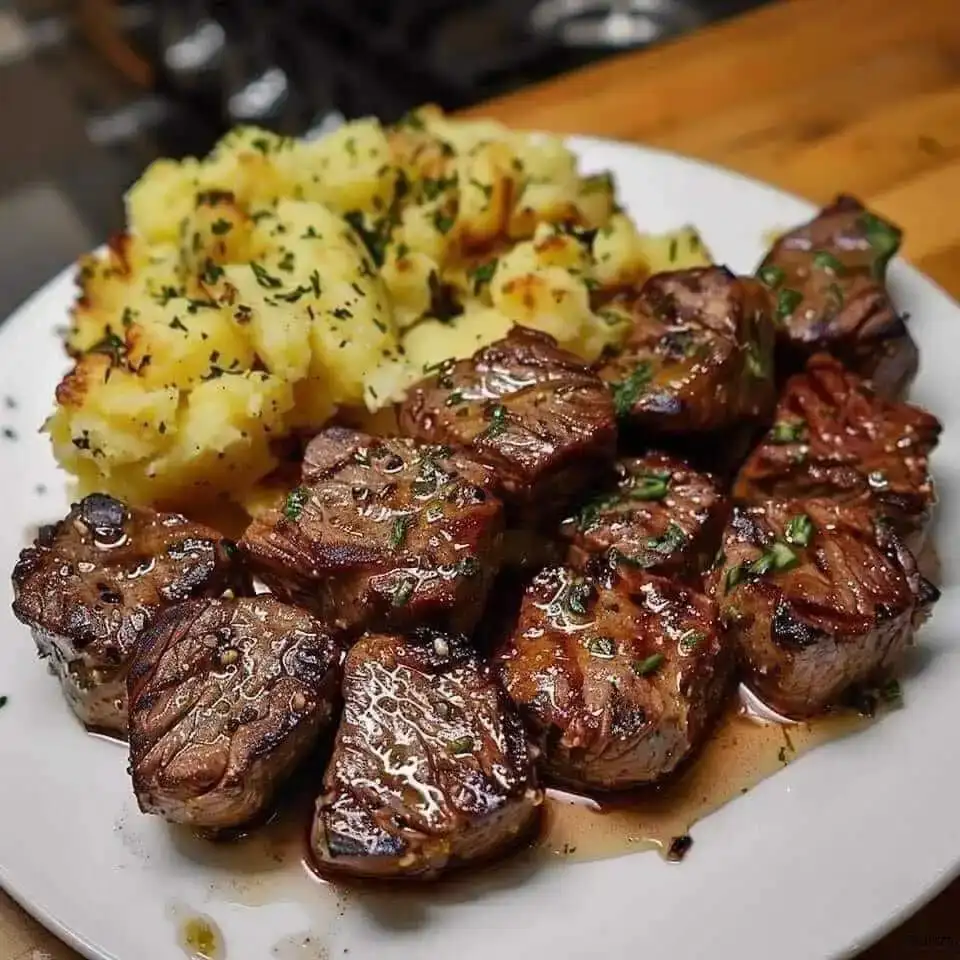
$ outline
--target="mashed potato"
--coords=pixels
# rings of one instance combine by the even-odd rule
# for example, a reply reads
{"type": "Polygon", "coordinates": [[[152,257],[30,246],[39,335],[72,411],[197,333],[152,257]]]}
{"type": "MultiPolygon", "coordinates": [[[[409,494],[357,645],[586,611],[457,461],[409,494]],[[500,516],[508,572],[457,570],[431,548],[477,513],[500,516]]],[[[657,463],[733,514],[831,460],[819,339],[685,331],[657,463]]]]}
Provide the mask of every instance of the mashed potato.
{"type": "Polygon", "coordinates": [[[59,463],[77,478],[83,491],[104,490],[134,501],[186,507],[223,497],[249,504],[297,436],[318,429],[339,410],[386,408],[430,367],[448,357],[465,357],[520,324],[548,331],[564,346],[591,361],[623,335],[623,322],[601,307],[608,295],[659,270],[710,262],[692,229],[660,237],[644,235],[618,209],[610,175],[580,175],[575,158],[558,138],[513,132],[494,122],[460,121],[424,107],[389,129],[370,119],[355,121],[317,142],[301,142],[252,128],[233,130],[204,160],[156,161],[127,195],[128,230],[104,251],[82,258],[67,347],[76,365],[60,386],[47,428],[59,463]]]}

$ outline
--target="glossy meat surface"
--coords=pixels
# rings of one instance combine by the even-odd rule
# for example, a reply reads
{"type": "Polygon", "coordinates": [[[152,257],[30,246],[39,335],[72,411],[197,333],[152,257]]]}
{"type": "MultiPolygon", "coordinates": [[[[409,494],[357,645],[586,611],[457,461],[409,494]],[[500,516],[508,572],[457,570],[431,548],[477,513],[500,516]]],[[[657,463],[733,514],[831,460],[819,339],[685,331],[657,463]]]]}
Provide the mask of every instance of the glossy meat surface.
{"type": "Polygon", "coordinates": [[[389,878],[431,878],[456,865],[490,858],[519,842],[535,824],[543,794],[537,789],[522,727],[464,637],[420,629],[406,638],[380,634],[366,635],[350,650],[344,668],[344,711],[311,834],[311,847],[321,869],[355,876],[389,878]]]}
{"type": "Polygon", "coordinates": [[[850,687],[883,681],[890,675],[938,596],[938,591],[919,574],[913,555],[887,522],[877,520],[871,506],[813,499],[804,501],[769,501],[762,505],[736,508],[724,536],[722,562],[711,578],[711,588],[718,602],[723,620],[736,640],[746,681],[769,705],[791,717],[813,716],[838,701],[850,687]]]}
{"type": "Polygon", "coordinates": [[[55,525],[42,528],[34,544],[22,552],[13,573],[14,614],[32,629],[41,656],[48,657],[72,708],[86,725],[119,734],[126,733],[127,711],[125,676],[137,637],[162,609],[192,597],[218,595],[228,587],[242,587],[245,580],[237,567],[235,546],[212,529],[177,516],[129,506],[105,495],[92,494],[73,506],[67,518],[55,525]]]}
{"type": "Polygon", "coordinates": [[[711,477],[693,470],[682,461],[661,453],[652,453],[642,458],[624,458],[616,461],[617,485],[599,492],[561,526],[561,535],[570,542],[567,563],[581,571],[605,557],[620,565],[623,574],[638,570],[664,576],[674,576],[698,586],[702,575],[714,557],[726,518],[727,502],[711,477]]]}
{"type": "Polygon", "coordinates": [[[268,812],[275,792],[331,726],[339,698],[340,652],[324,627],[305,612],[266,596],[248,598],[192,601],[165,612],[143,636],[128,676],[130,707],[130,770],[140,810],[197,827],[220,830],[244,825],[268,812]]]}
{"type": "Polygon", "coordinates": [[[770,498],[830,497],[845,501],[872,501],[896,523],[898,529],[915,547],[922,543],[924,529],[936,499],[933,481],[929,472],[929,456],[936,445],[942,427],[937,419],[916,406],[880,398],[863,380],[829,355],[821,354],[811,359],[806,370],[790,379],[780,399],[774,425],[743,466],[734,488],[734,496],[744,501],[770,498]]]}
{"type": "Polygon", "coordinates": [[[521,713],[533,742],[538,746],[544,771],[554,782],[597,790],[618,790],[655,782],[671,773],[700,744],[728,688],[733,662],[731,650],[718,631],[715,605],[707,597],[662,578],[650,577],[627,584],[586,577],[564,566],[541,571],[527,590],[515,630],[495,656],[495,665],[507,694],[521,713]]]}
{"type": "Polygon", "coordinates": [[[631,328],[620,352],[602,362],[598,372],[611,388],[618,415],[627,426],[669,437],[725,429],[743,420],[763,420],[774,404],[773,367],[774,332],[770,299],[764,286],[753,279],[737,277],[724,267],[708,267],[657,274],[648,279],[638,291],[622,294],[612,302],[611,308],[629,316],[631,328]]]}
{"type": "Polygon", "coordinates": [[[497,564],[502,525],[502,505],[496,495],[493,471],[448,448],[397,438],[376,438],[336,426],[323,431],[310,442],[304,458],[304,485],[291,492],[284,505],[253,520],[240,544],[252,567],[280,598],[306,607],[337,629],[350,632],[427,623],[470,630],[479,618],[497,564]]]}
{"type": "Polygon", "coordinates": [[[598,377],[577,358],[558,347],[551,336],[518,326],[507,337],[478,351],[472,358],[444,364],[438,371],[411,388],[398,416],[402,433],[423,440],[461,446],[475,459],[494,468],[506,501],[521,523],[535,523],[545,516],[558,518],[566,507],[608,468],[615,454],[616,428],[612,400],[598,377]]]}
{"type": "Polygon", "coordinates": [[[870,211],[853,197],[841,196],[809,222],[779,237],[758,270],[758,276],[770,289],[775,300],[784,368],[800,366],[809,355],[822,349],[833,353],[852,369],[873,380],[878,391],[887,396],[898,396],[915,376],[919,355],[903,320],[892,303],[885,284],[887,264],[900,247],[901,229],[870,211]]]}

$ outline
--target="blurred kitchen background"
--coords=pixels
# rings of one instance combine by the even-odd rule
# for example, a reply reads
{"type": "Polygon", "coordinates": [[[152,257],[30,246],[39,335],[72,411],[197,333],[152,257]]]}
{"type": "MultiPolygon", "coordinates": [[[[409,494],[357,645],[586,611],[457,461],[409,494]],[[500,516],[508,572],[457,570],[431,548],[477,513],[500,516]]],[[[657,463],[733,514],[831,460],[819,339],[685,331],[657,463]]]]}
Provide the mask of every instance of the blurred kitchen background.
{"type": "Polygon", "coordinates": [[[616,53],[661,42],[760,4],[765,0],[231,0],[217,3],[206,0],[0,0],[0,320],[60,268],[122,226],[122,193],[154,157],[205,153],[225,129],[240,122],[258,124],[289,134],[320,132],[346,119],[373,113],[388,122],[424,100],[452,109],[469,105],[616,53]]]}

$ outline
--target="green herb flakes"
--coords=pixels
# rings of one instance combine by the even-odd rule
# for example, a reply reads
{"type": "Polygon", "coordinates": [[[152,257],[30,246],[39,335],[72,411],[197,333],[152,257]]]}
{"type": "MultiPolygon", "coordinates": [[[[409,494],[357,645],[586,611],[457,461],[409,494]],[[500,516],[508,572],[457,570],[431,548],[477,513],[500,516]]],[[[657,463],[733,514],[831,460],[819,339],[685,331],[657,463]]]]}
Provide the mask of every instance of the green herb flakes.
{"type": "Polygon", "coordinates": [[[310,492],[308,488],[300,486],[296,488],[289,493],[286,498],[283,509],[284,515],[289,519],[294,521],[299,518],[306,503],[309,498],[310,492]]]}
{"type": "Polygon", "coordinates": [[[772,443],[779,445],[791,444],[799,441],[803,438],[806,428],[806,424],[804,420],[785,420],[776,422],[770,431],[769,438],[772,443]]]}
{"type": "Polygon", "coordinates": [[[778,266],[772,264],[761,267],[757,274],[759,280],[771,289],[777,289],[783,282],[785,278],[785,273],[783,269],[778,266]]]}
{"type": "Polygon", "coordinates": [[[612,659],[616,652],[616,645],[614,639],[608,636],[595,636],[587,639],[585,643],[586,648],[592,656],[602,659],[612,659]]]}
{"type": "Polygon", "coordinates": [[[825,250],[816,252],[813,258],[813,266],[818,269],[823,270],[834,276],[841,276],[845,273],[845,268],[841,261],[830,252],[825,250]]]}
{"type": "Polygon", "coordinates": [[[799,546],[807,546],[809,543],[814,531],[814,526],[810,517],[805,514],[801,514],[791,518],[785,529],[785,538],[788,543],[799,546]]]}
{"type": "Polygon", "coordinates": [[[475,749],[475,742],[473,738],[469,736],[457,738],[448,742],[447,746],[449,753],[455,756],[470,754],[475,749]]]}
{"type": "Polygon", "coordinates": [[[396,550],[403,545],[407,537],[408,532],[413,520],[412,516],[408,514],[403,514],[394,518],[391,536],[391,547],[396,550]]]}
{"type": "Polygon", "coordinates": [[[798,291],[789,288],[785,288],[778,291],[775,316],[778,321],[784,321],[793,314],[803,300],[803,294],[798,291]]]}
{"type": "Polygon", "coordinates": [[[669,555],[683,548],[687,539],[685,531],[678,524],[671,522],[664,533],[659,536],[649,538],[646,542],[646,548],[662,555],[669,555]]]}
{"type": "Polygon", "coordinates": [[[653,673],[662,665],[665,660],[665,656],[658,652],[647,657],[642,660],[636,661],[632,664],[633,671],[638,676],[647,676],[653,673]]]}
{"type": "Polygon", "coordinates": [[[645,388],[653,378],[653,369],[651,364],[645,361],[637,365],[625,380],[611,383],[610,387],[613,398],[616,415],[620,418],[628,416],[645,388]]]}

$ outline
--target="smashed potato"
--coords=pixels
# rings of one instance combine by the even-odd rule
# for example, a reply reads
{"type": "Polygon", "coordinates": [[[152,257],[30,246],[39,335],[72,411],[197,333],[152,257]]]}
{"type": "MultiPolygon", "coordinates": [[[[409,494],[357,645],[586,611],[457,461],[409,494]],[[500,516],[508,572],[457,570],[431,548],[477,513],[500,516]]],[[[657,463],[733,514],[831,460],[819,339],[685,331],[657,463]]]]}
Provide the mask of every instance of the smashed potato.
{"type": "Polygon", "coordinates": [[[321,140],[304,142],[245,126],[229,133],[206,158],[152,163],[127,195],[128,230],[102,251],[82,258],[66,347],[76,365],[60,385],[47,427],[58,462],[78,479],[82,491],[102,490],[136,502],[186,508],[225,498],[246,506],[264,500],[264,483],[299,441],[338,414],[384,411],[428,370],[449,357],[466,357],[521,324],[551,332],[563,346],[591,361],[624,336],[626,320],[603,306],[617,290],[659,271],[710,261],[704,246],[691,228],[661,237],[642,234],[618,208],[612,176],[579,172],[575,157],[559,138],[514,132],[493,121],[461,121],[425,106],[388,129],[372,118],[349,123],[321,140]]]}

